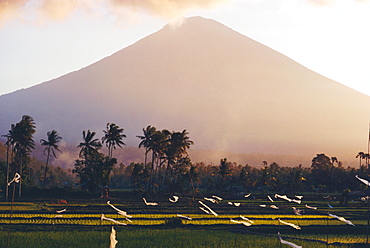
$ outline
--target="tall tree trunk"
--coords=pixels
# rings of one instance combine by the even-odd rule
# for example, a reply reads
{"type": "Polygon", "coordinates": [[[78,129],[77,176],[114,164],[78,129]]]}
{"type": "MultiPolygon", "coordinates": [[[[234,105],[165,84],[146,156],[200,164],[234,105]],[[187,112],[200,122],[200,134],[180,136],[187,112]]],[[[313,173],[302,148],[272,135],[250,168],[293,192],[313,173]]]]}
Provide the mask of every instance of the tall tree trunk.
{"type": "Polygon", "coordinates": [[[195,199],[195,189],[193,180],[191,176],[190,177],[190,181],[192,188],[192,200],[194,203],[195,199]]]}
{"type": "Polygon", "coordinates": [[[23,172],[22,174],[22,168],[23,170],[22,166],[23,158],[22,153],[20,150],[19,161],[19,172],[20,176],[19,189],[18,196],[20,199],[22,192],[22,180],[23,182],[22,176],[23,172]]]}
{"type": "Polygon", "coordinates": [[[155,165],[153,177],[153,193],[154,191],[154,185],[157,184],[157,191],[159,186],[158,172],[160,168],[160,157],[158,156],[156,156],[155,163],[155,165]]]}
{"type": "Polygon", "coordinates": [[[168,159],[167,168],[165,169],[165,173],[162,184],[162,193],[165,193],[166,187],[167,182],[168,172],[170,169],[170,159],[168,159]]]}
{"type": "Polygon", "coordinates": [[[110,143],[108,148],[109,152],[109,158],[112,159],[113,153],[113,148],[111,144],[110,143]]]}
{"type": "Polygon", "coordinates": [[[8,185],[9,179],[9,151],[10,147],[9,138],[8,136],[7,142],[7,146],[6,161],[6,189],[5,199],[6,203],[8,201],[9,189],[8,185]]]}
{"type": "Polygon", "coordinates": [[[46,185],[47,172],[49,159],[50,155],[50,148],[51,150],[50,145],[48,148],[47,159],[45,167],[44,176],[43,186],[45,187],[46,185]]]}
{"type": "Polygon", "coordinates": [[[147,192],[152,193],[152,189],[153,179],[154,166],[156,155],[154,151],[152,149],[152,157],[151,168],[148,183],[147,192]]]}
{"type": "Polygon", "coordinates": [[[147,161],[147,153],[150,151],[146,148],[145,152],[144,161],[144,167],[146,167],[147,161]]]}

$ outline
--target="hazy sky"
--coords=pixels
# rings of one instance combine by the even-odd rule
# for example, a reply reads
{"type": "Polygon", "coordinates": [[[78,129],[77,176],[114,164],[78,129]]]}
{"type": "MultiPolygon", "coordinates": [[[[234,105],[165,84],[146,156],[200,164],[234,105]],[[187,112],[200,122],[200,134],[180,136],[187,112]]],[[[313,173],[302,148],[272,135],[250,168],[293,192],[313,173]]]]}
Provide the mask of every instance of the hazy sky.
{"type": "Polygon", "coordinates": [[[312,70],[370,96],[370,0],[219,0],[169,0],[163,1],[149,0],[0,0],[0,95],[41,83],[87,66],[115,52],[160,29],[168,22],[176,22],[181,16],[188,17],[198,15],[216,20],[245,35],[289,57],[312,70]]]}

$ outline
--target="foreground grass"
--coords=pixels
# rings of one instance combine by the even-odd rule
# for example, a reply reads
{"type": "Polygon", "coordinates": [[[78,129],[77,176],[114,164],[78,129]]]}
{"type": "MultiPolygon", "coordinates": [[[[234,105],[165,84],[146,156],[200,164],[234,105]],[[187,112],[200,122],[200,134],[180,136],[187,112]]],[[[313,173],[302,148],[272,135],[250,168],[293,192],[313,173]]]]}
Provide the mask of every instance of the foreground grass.
{"type": "Polygon", "coordinates": [[[334,202],[319,201],[306,199],[303,204],[298,204],[276,199],[274,203],[279,206],[278,210],[268,207],[272,204],[264,195],[256,199],[231,199],[230,201],[241,203],[240,207],[231,206],[226,200],[216,204],[204,202],[218,212],[218,216],[208,215],[199,209],[198,199],[194,203],[184,197],[175,204],[169,202],[167,197],[154,197],[149,200],[158,202],[158,206],[145,206],[141,198],[135,196],[111,199],[112,204],[132,215],[131,221],[127,220],[108,205],[106,200],[68,200],[68,205],[57,204],[53,201],[34,200],[33,202],[16,202],[12,207],[10,203],[0,203],[0,247],[90,247],[109,247],[110,226],[114,224],[110,221],[101,219],[101,213],[129,226],[116,226],[118,243],[117,247],[283,247],[287,246],[279,243],[276,232],[281,232],[285,240],[295,243],[306,248],[327,247],[326,241],[331,244],[338,242],[345,243],[342,247],[357,247],[350,243],[366,243],[367,223],[368,214],[366,205],[355,203],[348,206],[342,206],[334,202]],[[193,220],[183,220],[182,225],[171,228],[165,225],[167,220],[176,218],[177,213],[191,217],[193,220]],[[240,214],[254,221],[253,225],[249,227],[233,223],[229,219],[240,220],[240,214]],[[328,215],[328,213],[336,214],[352,221],[356,226],[350,226],[328,215]],[[298,225],[303,229],[297,230],[291,227],[280,223],[277,218],[298,225]],[[302,215],[295,215],[292,210],[292,206],[305,211],[302,215]],[[318,210],[306,209],[303,205],[317,206],[318,210]],[[68,210],[60,214],[55,212],[64,208],[68,210]],[[268,205],[262,209],[261,204],[268,205]],[[311,240],[323,241],[317,242],[311,240]]]}
{"type": "MultiPolygon", "coordinates": [[[[183,228],[167,229],[153,229],[149,228],[143,229],[130,229],[123,227],[116,227],[118,244],[117,247],[185,247],[218,247],[222,248],[233,247],[268,247],[272,248],[281,246],[277,236],[271,237],[233,232],[225,230],[214,230],[210,229],[196,230],[191,230],[183,228]]],[[[110,228],[105,227],[98,231],[41,231],[11,232],[9,236],[9,248],[21,247],[36,248],[50,248],[54,247],[63,248],[71,247],[88,248],[109,247],[109,242],[110,228]]],[[[310,241],[294,240],[287,238],[285,239],[307,248],[316,248],[327,247],[326,244],[310,241]]],[[[0,234],[0,247],[7,247],[8,237],[8,233],[3,230],[0,234]]]]}

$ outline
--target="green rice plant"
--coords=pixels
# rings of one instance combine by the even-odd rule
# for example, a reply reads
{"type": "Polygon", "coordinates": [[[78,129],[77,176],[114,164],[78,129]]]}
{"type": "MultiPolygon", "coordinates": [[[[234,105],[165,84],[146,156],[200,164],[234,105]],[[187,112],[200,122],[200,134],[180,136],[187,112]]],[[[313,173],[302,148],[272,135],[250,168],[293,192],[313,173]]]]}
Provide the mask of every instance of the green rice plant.
{"type": "Polygon", "coordinates": [[[300,238],[304,237],[306,239],[320,240],[326,242],[333,243],[337,242],[344,243],[366,243],[366,235],[364,234],[359,234],[355,235],[351,234],[352,235],[342,234],[327,234],[329,235],[323,234],[306,234],[302,235],[294,234],[289,234],[290,237],[300,238]]]}
{"type": "Polygon", "coordinates": [[[11,207],[13,208],[13,211],[32,211],[39,210],[41,209],[40,205],[34,203],[26,202],[19,202],[13,203],[13,207],[11,202],[2,202],[0,205],[0,211],[10,211],[11,207]]]}
{"type": "MultiPolygon", "coordinates": [[[[116,227],[118,244],[117,247],[187,247],[219,247],[223,248],[234,247],[250,247],[248,248],[263,247],[279,248],[281,245],[276,235],[266,236],[236,233],[225,230],[201,229],[203,230],[191,230],[183,228],[167,229],[131,229],[124,227],[116,227]]],[[[42,231],[14,232],[10,233],[9,244],[9,248],[21,247],[36,248],[54,248],[52,247],[64,248],[71,247],[88,248],[109,247],[109,241],[110,227],[104,227],[104,229],[97,231],[42,231]]],[[[326,244],[309,241],[286,239],[306,248],[325,248],[326,244]]],[[[8,240],[6,232],[0,232],[0,246],[5,248],[8,240]]]]}
{"type": "MultiPolygon", "coordinates": [[[[101,220],[101,214],[64,214],[60,215],[54,214],[30,214],[18,213],[12,215],[11,223],[16,224],[44,224],[48,225],[52,224],[81,225],[111,225],[112,221],[101,220]]],[[[287,222],[293,223],[302,227],[315,225],[324,226],[346,225],[346,224],[326,215],[306,215],[302,216],[292,215],[243,215],[254,221],[253,225],[282,225],[278,220],[279,218],[287,222]]],[[[106,217],[111,218],[123,223],[134,225],[159,225],[165,223],[166,219],[177,218],[177,214],[133,214],[132,217],[131,222],[127,221],[124,217],[118,214],[105,214],[106,217]]],[[[241,215],[221,215],[217,216],[201,214],[187,214],[192,220],[183,220],[183,224],[202,225],[210,225],[224,224],[236,225],[229,219],[239,219],[241,215]]],[[[0,214],[0,224],[10,224],[10,214],[0,214]]],[[[352,222],[356,225],[367,225],[367,220],[355,220],[352,222]]]]}

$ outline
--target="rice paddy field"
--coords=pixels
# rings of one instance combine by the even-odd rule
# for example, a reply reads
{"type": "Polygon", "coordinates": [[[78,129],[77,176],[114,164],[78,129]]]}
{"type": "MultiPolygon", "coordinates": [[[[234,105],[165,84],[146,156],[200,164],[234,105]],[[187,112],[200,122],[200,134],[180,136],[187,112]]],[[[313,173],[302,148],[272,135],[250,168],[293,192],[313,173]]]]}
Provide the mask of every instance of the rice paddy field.
{"type": "Polygon", "coordinates": [[[370,247],[368,222],[369,214],[367,203],[355,202],[342,206],[337,202],[311,198],[303,199],[301,203],[274,198],[274,203],[261,194],[254,197],[217,200],[213,202],[200,198],[194,200],[186,197],[180,197],[177,202],[170,202],[171,197],[149,197],[147,201],[158,205],[146,205],[141,196],[113,197],[109,199],[87,199],[67,200],[62,205],[56,201],[48,201],[43,199],[26,202],[0,202],[0,247],[109,247],[112,225],[116,231],[117,247],[290,247],[281,243],[278,234],[279,232],[282,239],[303,247],[370,247]]]}

